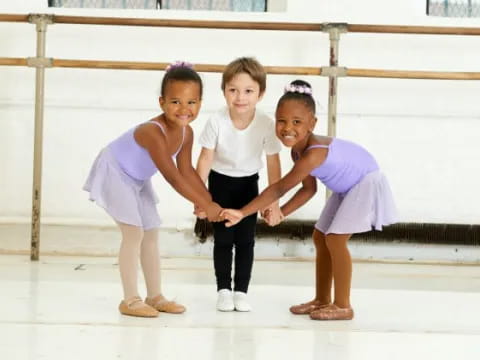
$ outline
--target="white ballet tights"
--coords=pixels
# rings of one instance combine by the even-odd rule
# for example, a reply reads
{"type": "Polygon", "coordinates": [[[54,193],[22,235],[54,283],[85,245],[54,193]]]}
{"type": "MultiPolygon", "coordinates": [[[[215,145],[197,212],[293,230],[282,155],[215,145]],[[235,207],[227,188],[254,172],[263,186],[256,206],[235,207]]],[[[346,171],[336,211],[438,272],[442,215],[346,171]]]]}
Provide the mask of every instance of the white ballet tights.
{"type": "Polygon", "coordinates": [[[139,295],[138,290],[138,267],[140,259],[146,285],[148,297],[154,297],[161,294],[160,287],[160,258],[158,244],[158,230],[154,229],[146,231],[139,227],[122,223],[117,223],[120,229],[122,236],[122,240],[119,252],[119,266],[125,300],[139,295]]]}

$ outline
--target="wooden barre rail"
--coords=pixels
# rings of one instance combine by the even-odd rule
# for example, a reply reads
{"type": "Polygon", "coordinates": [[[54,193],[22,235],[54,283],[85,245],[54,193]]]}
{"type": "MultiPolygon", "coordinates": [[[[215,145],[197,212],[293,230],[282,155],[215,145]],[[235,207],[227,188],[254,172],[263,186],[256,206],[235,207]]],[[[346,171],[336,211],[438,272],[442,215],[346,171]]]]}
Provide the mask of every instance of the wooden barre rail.
{"type": "MultiPolygon", "coordinates": [[[[123,61],[110,61],[88,60],[53,59],[53,67],[86,68],[113,69],[155,70],[164,70],[170,63],[133,62],[123,61]]],[[[321,75],[321,68],[309,67],[289,67],[269,66],[265,66],[266,71],[271,74],[283,74],[306,75],[321,75]]],[[[225,65],[205,64],[195,64],[194,69],[200,72],[214,72],[219,73],[223,72],[225,65]]]]}
{"type": "MultiPolygon", "coordinates": [[[[52,67],[71,68],[113,69],[122,70],[154,70],[158,71],[165,70],[169,63],[140,62],[122,61],[96,60],[82,60],[60,59],[52,59],[52,67]]],[[[319,67],[304,67],[272,66],[264,66],[266,72],[272,74],[308,75],[321,75],[322,69],[319,67]]],[[[212,72],[219,73],[223,72],[225,65],[207,64],[195,64],[194,69],[200,72],[212,72]]],[[[0,65],[11,66],[28,66],[28,60],[24,58],[0,58],[0,65]]]]}
{"type": "MultiPolygon", "coordinates": [[[[480,72],[450,72],[428,71],[402,70],[369,69],[347,68],[344,76],[351,77],[386,78],[413,79],[465,80],[480,80],[480,72]]],[[[154,70],[159,71],[164,70],[170,63],[138,62],[124,61],[90,60],[52,59],[52,67],[69,68],[115,69],[120,70],[154,70]]],[[[321,75],[328,76],[328,74],[322,72],[322,69],[328,69],[328,67],[295,67],[265,66],[266,72],[270,74],[307,75],[321,75]]],[[[225,65],[209,64],[195,64],[195,69],[200,72],[210,72],[221,73],[224,69],[225,65]]],[[[13,66],[28,66],[28,60],[24,58],[0,58],[0,65],[13,66]]]]}
{"type": "Polygon", "coordinates": [[[480,28],[454,27],[421,26],[386,25],[375,25],[353,24],[347,24],[347,28],[348,32],[365,33],[386,33],[417,34],[440,35],[469,35],[476,36],[480,35],[480,28]]]}
{"type": "Polygon", "coordinates": [[[277,30],[300,31],[322,31],[324,25],[320,24],[273,22],[253,22],[231,21],[185,20],[159,19],[129,18],[95,17],[67,16],[60,16],[54,15],[54,23],[71,24],[106,25],[146,26],[167,27],[201,28],[212,29],[229,29],[252,30],[277,30]]]}
{"type": "Polygon", "coordinates": [[[349,77],[357,77],[380,78],[416,79],[426,79],[449,80],[480,80],[480,72],[449,72],[427,71],[399,70],[389,70],[367,69],[363,69],[347,68],[346,75],[349,77]]]}
{"type": "Polygon", "coordinates": [[[27,59],[25,58],[0,58],[0,65],[11,66],[27,66],[27,59]]]}
{"type": "MultiPolygon", "coordinates": [[[[217,29],[263,30],[311,31],[323,31],[324,24],[312,23],[266,22],[221,21],[195,20],[158,19],[138,18],[102,17],[69,16],[63,15],[55,15],[51,14],[53,24],[73,24],[96,25],[144,26],[149,27],[173,27],[194,28],[217,29]]],[[[0,14],[0,22],[29,22],[29,15],[22,15],[0,14]]]]}
{"type": "MultiPolygon", "coordinates": [[[[134,18],[98,17],[56,15],[51,14],[53,23],[62,24],[108,25],[133,26],[170,27],[222,29],[265,30],[308,31],[324,31],[330,27],[335,25],[335,23],[297,23],[275,22],[257,22],[223,21],[185,20],[163,19],[134,18]]],[[[480,28],[454,27],[424,26],[387,25],[349,24],[345,24],[347,32],[366,33],[390,33],[444,35],[471,35],[476,36],[480,35],[480,28]]],[[[0,22],[29,22],[29,15],[13,14],[0,14],[0,22]]]]}
{"type": "Polygon", "coordinates": [[[21,14],[0,14],[0,22],[29,22],[29,15],[21,14]]]}

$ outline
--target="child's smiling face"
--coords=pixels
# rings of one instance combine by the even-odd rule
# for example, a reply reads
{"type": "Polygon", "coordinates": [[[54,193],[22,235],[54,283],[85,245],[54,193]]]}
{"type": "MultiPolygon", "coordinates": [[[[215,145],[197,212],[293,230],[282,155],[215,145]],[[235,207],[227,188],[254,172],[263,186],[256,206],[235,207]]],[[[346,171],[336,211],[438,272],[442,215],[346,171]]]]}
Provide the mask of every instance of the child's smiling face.
{"type": "Polygon", "coordinates": [[[261,99],[263,95],[260,91],[260,86],[249,74],[243,73],[239,73],[225,84],[224,95],[230,112],[235,115],[239,115],[253,113],[257,104],[261,99]]]}
{"type": "Polygon", "coordinates": [[[281,102],[277,108],[275,116],[276,120],[276,135],[286,147],[292,147],[304,140],[308,137],[315,127],[316,119],[314,115],[305,104],[297,100],[292,99],[281,102]]]}
{"type": "Polygon", "coordinates": [[[167,120],[175,123],[180,126],[185,126],[187,125],[196,118],[200,110],[201,102],[200,87],[196,82],[190,81],[170,81],[166,87],[165,96],[160,98],[160,104],[167,120]]]}

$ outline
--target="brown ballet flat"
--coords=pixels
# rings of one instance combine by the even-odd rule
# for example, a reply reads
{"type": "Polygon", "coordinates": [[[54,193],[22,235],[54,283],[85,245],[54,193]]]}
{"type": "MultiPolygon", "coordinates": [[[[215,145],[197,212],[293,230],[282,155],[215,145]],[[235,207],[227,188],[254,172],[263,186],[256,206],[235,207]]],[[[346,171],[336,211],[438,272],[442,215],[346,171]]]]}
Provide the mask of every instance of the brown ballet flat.
{"type": "Polygon", "coordinates": [[[162,295],[159,295],[152,298],[146,298],[144,302],[154,308],[160,312],[164,312],[174,314],[180,314],[186,311],[186,307],[173,301],[166,300],[162,295]]]}
{"type": "Polygon", "coordinates": [[[351,307],[347,308],[341,308],[334,304],[329,305],[324,307],[320,309],[314,311],[310,313],[310,318],[313,320],[349,320],[353,319],[354,315],[353,309],[351,307]]]}
{"type": "Polygon", "coordinates": [[[290,307],[290,311],[294,314],[299,315],[309,314],[314,311],[320,309],[329,305],[330,304],[317,304],[319,303],[315,301],[311,301],[309,302],[296,305],[290,307]]]}
{"type": "Polygon", "coordinates": [[[136,296],[129,299],[121,301],[119,305],[119,311],[124,315],[134,316],[139,317],[158,317],[158,311],[149,305],[144,303],[140,297],[136,296]]]}

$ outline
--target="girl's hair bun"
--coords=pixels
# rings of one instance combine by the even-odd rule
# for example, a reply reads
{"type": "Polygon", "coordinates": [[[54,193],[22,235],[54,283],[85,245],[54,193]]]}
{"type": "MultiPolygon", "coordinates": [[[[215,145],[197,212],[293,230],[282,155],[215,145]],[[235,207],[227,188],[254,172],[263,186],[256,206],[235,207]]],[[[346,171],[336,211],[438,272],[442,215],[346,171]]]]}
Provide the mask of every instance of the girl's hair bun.
{"type": "Polygon", "coordinates": [[[186,68],[193,69],[193,64],[185,61],[176,61],[167,66],[167,67],[165,71],[168,72],[171,70],[178,68],[186,68]]]}

